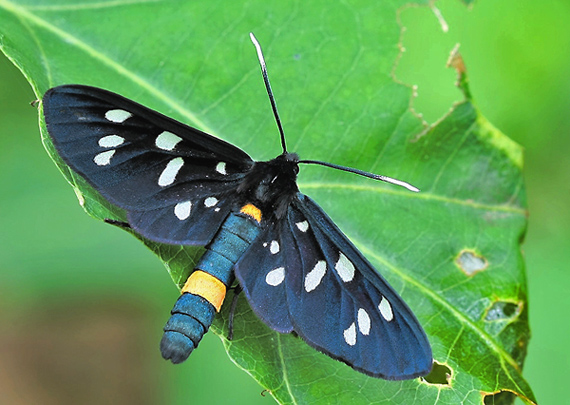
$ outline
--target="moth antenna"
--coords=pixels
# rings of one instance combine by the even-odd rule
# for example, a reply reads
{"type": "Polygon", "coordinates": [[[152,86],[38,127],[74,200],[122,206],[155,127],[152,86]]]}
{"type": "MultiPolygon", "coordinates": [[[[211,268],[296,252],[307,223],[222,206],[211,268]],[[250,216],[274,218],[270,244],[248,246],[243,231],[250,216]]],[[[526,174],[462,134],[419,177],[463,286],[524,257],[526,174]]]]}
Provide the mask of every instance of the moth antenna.
{"type": "Polygon", "coordinates": [[[308,160],[301,160],[297,163],[311,164],[315,164],[324,166],[352,173],[373,179],[382,181],[397,185],[404,187],[409,190],[415,192],[421,191],[416,187],[406,182],[389,177],[368,172],[357,169],[325,162],[320,161],[308,160]]]}
{"type": "Polygon", "coordinates": [[[252,32],[250,32],[250,38],[256,49],[259,61],[261,68],[263,78],[273,111],[280,134],[283,153],[287,152],[284,133],[281,122],[278,112],[273,94],[268,77],[266,66],[262,49],[258,41],[252,32]]]}

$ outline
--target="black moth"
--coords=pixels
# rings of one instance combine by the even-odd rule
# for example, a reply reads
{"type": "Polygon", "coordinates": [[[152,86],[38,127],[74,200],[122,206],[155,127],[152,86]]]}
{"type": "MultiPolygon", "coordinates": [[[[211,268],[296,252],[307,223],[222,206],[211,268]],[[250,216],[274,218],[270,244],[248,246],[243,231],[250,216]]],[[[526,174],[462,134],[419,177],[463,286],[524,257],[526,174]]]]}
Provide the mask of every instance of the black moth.
{"type": "Polygon", "coordinates": [[[47,129],[59,154],[72,169],[81,175],[108,200],[127,212],[128,226],[148,239],[166,244],[205,245],[206,251],[185,285],[166,326],[161,348],[163,356],[177,363],[185,360],[208,329],[235,276],[255,313],[271,328],[281,333],[295,332],[309,345],[367,375],[394,380],[408,379],[428,374],[432,365],[431,348],[422,327],[406,304],[313,200],[299,192],[296,181],[300,163],[320,164],[404,186],[413,191],[419,190],[405,182],[324,162],[304,160],[286,150],[285,140],[270,87],[260,46],[251,33],[261,65],[263,76],[280,132],[283,153],[271,161],[257,162],[235,146],[158,113],[116,94],[97,88],[79,85],[68,85],[51,88],[43,97],[43,108],[47,129]]]}

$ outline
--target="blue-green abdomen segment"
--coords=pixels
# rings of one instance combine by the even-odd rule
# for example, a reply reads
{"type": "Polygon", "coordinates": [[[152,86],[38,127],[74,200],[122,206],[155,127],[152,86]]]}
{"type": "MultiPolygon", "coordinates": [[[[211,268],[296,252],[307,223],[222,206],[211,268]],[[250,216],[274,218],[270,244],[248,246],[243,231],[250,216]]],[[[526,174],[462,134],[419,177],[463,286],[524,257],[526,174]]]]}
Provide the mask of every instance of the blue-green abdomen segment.
{"type": "Polygon", "coordinates": [[[171,312],[171,316],[164,328],[164,333],[160,346],[162,356],[176,364],[184,361],[198,345],[203,336],[208,330],[224,298],[226,289],[233,283],[233,267],[245,251],[255,239],[260,231],[259,225],[252,217],[239,213],[231,213],[225,220],[217,234],[206,248],[206,252],[201,258],[183,289],[183,293],[178,299],[171,312]],[[197,282],[190,279],[197,279],[197,282]]]}
{"type": "Polygon", "coordinates": [[[260,231],[258,224],[248,216],[238,213],[231,213],[224,222],[219,231],[210,243],[206,247],[206,251],[195,268],[210,274],[215,277],[229,287],[233,279],[233,267],[245,251],[255,239],[260,231]]]}
{"type": "Polygon", "coordinates": [[[171,312],[171,316],[164,328],[164,334],[160,346],[162,355],[165,359],[169,359],[175,364],[183,362],[197,345],[207,331],[212,322],[215,315],[215,308],[205,299],[197,295],[187,293],[183,293],[176,302],[171,312]]]}

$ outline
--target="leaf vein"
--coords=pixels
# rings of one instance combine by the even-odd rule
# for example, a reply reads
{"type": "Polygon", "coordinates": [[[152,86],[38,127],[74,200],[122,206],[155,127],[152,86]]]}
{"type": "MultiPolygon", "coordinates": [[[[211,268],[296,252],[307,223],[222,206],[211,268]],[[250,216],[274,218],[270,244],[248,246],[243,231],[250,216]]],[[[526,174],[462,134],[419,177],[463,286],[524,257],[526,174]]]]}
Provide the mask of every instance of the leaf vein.
{"type": "Polygon", "coordinates": [[[102,63],[133,82],[182,115],[204,131],[211,134],[215,132],[194,114],[189,111],[183,106],[160,90],[142,77],[129,70],[107,55],[101,52],[79,38],[65,31],[42,18],[13,3],[4,0],[0,0],[0,5],[9,10],[20,17],[24,18],[38,26],[43,28],[60,37],[65,41],[77,47],[93,58],[98,60],[102,63]]]}
{"type": "Polygon", "coordinates": [[[506,212],[526,216],[527,212],[525,209],[507,204],[495,204],[481,203],[471,200],[463,200],[456,198],[437,195],[428,192],[414,193],[407,191],[402,191],[385,188],[347,183],[340,183],[310,182],[304,183],[298,182],[299,187],[305,189],[338,189],[394,195],[431,201],[438,201],[451,204],[461,205],[483,210],[506,212]]]}

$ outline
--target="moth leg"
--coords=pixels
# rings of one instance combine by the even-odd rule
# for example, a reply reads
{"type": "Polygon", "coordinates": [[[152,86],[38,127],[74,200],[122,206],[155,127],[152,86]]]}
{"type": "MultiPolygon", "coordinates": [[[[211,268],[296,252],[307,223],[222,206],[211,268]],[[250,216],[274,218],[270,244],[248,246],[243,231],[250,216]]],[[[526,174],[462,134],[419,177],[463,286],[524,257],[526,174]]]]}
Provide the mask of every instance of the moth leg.
{"type": "Polygon", "coordinates": [[[120,221],[112,219],[107,218],[103,220],[105,222],[112,225],[122,228],[131,229],[131,227],[129,223],[128,222],[120,221]]]}
{"type": "Polygon", "coordinates": [[[234,294],[230,309],[228,324],[228,329],[229,327],[227,339],[229,341],[233,340],[233,324],[235,311],[237,306],[237,302],[240,294],[243,290],[241,286],[242,285],[237,284],[234,288],[233,286],[234,294]]]}

